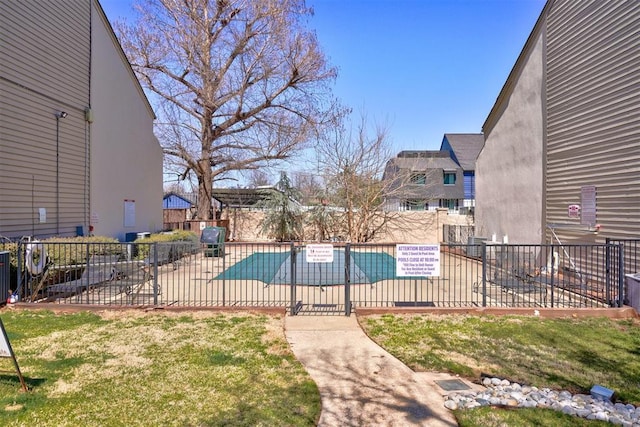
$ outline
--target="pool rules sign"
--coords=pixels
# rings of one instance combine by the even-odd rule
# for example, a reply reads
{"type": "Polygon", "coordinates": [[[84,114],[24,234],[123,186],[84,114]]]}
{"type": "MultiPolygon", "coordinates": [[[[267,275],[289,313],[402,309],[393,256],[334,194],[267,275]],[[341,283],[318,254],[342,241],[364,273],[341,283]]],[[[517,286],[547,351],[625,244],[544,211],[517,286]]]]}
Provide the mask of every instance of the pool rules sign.
{"type": "Polygon", "coordinates": [[[440,275],[440,246],[437,244],[433,245],[425,244],[398,244],[396,247],[396,277],[436,277],[440,275]]]}
{"type": "Polygon", "coordinates": [[[28,391],[26,384],[20,370],[14,353],[11,346],[3,323],[0,318],[0,358],[12,358],[15,369],[20,381],[22,388],[25,392],[28,391]]]}

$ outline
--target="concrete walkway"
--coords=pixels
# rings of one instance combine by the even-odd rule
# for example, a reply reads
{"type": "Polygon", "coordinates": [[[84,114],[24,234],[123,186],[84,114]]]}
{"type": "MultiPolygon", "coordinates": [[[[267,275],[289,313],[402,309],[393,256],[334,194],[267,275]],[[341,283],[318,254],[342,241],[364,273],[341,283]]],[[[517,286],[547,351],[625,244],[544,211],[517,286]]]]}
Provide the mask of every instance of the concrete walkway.
{"type": "MultiPolygon", "coordinates": [[[[444,407],[444,398],[447,392],[436,383],[446,384],[449,380],[460,380],[452,375],[415,372],[369,339],[359,326],[356,316],[286,316],[285,321],[285,333],[295,355],[304,366],[319,388],[322,404],[319,426],[448,426],[458,426],[450,411],[444,407]]],[[[479,387],[464,380],[463,385],[473,388],[479,387]]]]}

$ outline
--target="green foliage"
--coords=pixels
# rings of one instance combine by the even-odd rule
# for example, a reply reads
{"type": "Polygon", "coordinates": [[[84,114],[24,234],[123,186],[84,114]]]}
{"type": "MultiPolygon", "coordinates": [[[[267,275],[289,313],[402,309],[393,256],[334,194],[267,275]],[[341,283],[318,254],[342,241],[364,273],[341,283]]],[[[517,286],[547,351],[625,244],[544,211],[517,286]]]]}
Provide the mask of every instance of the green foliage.
{"type": "Polygon", "coordinates": [[[268,191],[265,198],[258,206],[266,210],[265,215],[261,223],[262,232],[277,241],[292,241],[301,239],[303,234],[303,217],[300,207],[297,202],[300,197],[300,193],[294,188],[286,174],[283,172],[275,190],[268,191]]]}
{"type": "MultiPolygon", "coordinates": [[[[66,265],[81,264],[86,262],[87,256],[97,255],[105,255],[122,252],[122,248],[117,239],[103,236],[87,236],[85,237],[55,237],[39,240],[44,246],[49,262],[58,265],[66,265]],[[86,243],[91,243],[88,248],[86,243]]],[[[11,289],[15,289],[15,280],[17,276],[17,262],[18,242],[0,244],[0,250],[10,251],[11,273],[12,282],[11,289]]],[[[24,242],[20,247],[24,250],[24,242]]]]}
{"type": "Polygon", "coordinates": [[[338,233],[338,219],[334,210],[330,207],[324,204],[320,205],[314,206],[307,212],[306,219],[305,217],[307,223],[313,231],[315,240],[324,241],[332,237],[338,233]]]}
{"type": "Polygon", "coordinates": [[[85,263],[88,258],[94,255],[113,255],[122,253],[122,248],[117,239],[103,236],[79,236],[77,237],[55,237],[43,240],[47,255],[52,263],[56,265],[69,265],[85,263]]]}
{"type": "Polygon", "coordinates": [[[140,240],[136,240],[137,248],[137,252],[136,259],[145,259],[149,257],[151,245],[153,243],[185,242],[184,248],[181,252],[185,253],[191,251],[199,246],[199,239],[196,233],[189,231],[179,230],[181,231],[176,231],[153,234],[149,237],[140,240]]]}
{"type": "MultiPolygon", "coordinates": [[[[44,245],[49,262],[58,266],[67,266],[85,264],[89,258],[95,255],[106,256],[111,255],[123,258],[127,256],[127,244],[120,242],[115,238],[103,236],[81,236],[77,237],[54,237],[39,241],[44,245]]],[[[168,233],[153,234],[148,238],[137,241],[137,259],[144,259],[149,256],[150,243],[163,242],[185,242],[184,253],[200,246],[198,236],[192,231],[175,231],[168,233]]],[[[9,250],[13,271],[17,271],[17,243],[3,244],[4,250],[9,250]]],[[[14,278],[15,273],[11,272],[14,278]]]]}

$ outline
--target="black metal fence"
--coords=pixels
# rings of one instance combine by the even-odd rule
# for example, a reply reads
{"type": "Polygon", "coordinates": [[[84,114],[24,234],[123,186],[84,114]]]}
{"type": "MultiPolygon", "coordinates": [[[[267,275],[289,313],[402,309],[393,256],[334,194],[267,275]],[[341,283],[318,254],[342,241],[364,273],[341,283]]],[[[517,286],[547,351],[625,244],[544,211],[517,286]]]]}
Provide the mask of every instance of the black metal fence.
{"type": "MultiPolygon", "coordinates": [[[[616,254],[612,254],[613,258],[610,262],[613,270],[611,274],[631,275],[637,278],[640,271],[640,239],[614,239],[606,238],[606,244],[619,245],[623,248],[620,252],[620,259],[615,258],[616,254]]],[[[631,281],[625,278],[624,285],[624,304],[631,305],[638,310],[640,307],[640,289],[630,289],[631,281]]],[[[632,283],[639,283],[635,279],[632,283]]]]}
{"type": "Polygon", "coordinates": [[[203,246],[189,242],[152,243],[40,243],[18,242],[17,247],[17,286],[13,292],[20,301],[104,305],[207,307],[284,307],[294,315],[312,312],[349,314],[360,307],[556,307],[564,308],[619,307],[625,300],[624,276],[625,264],[624,244],[555,245],[459,244],[445,243],[437,246],[437,256],[413,260],[437,269],[437,274],[400,274],[404,259],[398,255],[399,246],[392,244],[305,245],[290,243],[231,243],[203,246]],[[319,248],[326,252],[314,254],[319,248]]]}
{"type": "Polygon", "coordinates": [[[606,243],[608,244],[623,245],[622,255],[623,255],[625,271],[630,274],[640,272],[640,239],[615,239],[607,238],[606,243]]]}

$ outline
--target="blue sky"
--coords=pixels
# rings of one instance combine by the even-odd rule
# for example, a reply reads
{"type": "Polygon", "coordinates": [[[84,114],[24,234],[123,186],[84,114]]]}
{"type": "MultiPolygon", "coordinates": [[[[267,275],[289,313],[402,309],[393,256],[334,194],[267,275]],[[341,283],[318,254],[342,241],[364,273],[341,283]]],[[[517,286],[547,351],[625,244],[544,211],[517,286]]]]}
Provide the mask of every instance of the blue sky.
{"type": "MultiPolygon", "coordinates": [[[[333,92],[357,113],[364,112],[370,121],[386,124],[394,151],[418,149],[429,150],[439,149],[444,133],[474,133],[479,132],[544,5],[546,0],[307,0],[307,4],[313,7],[315,13],[308,25],[316,31],[319,41],[330,61],[340,72],[333,92]]],[[[127,16],[131,10],[132,0],[101,0],[101,4],[111,22],[127,16]]]]}

